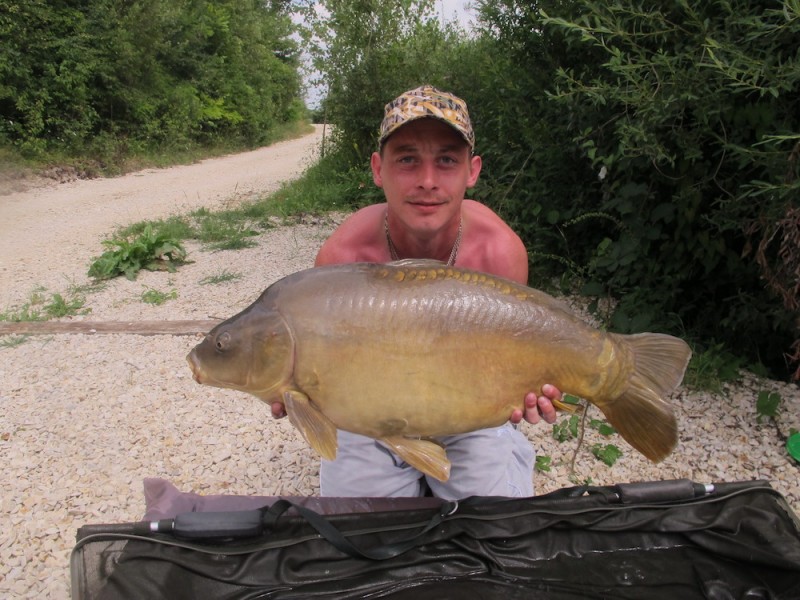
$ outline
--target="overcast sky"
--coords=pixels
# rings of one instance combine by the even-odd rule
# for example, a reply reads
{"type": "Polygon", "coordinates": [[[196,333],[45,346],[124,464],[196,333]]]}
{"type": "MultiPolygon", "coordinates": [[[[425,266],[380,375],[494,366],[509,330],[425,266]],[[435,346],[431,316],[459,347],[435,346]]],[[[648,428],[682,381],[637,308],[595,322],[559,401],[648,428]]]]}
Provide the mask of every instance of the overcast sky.
{"type": "Polygon", "coordinates": [[[474,11],[468,7],[470,0],[436,0],[436,8],[440,15],[443,15],[446,21],[450,21],[454,19],[458,20],[464,28],[469,28],[469,21],[474,19],[474,11]]]}

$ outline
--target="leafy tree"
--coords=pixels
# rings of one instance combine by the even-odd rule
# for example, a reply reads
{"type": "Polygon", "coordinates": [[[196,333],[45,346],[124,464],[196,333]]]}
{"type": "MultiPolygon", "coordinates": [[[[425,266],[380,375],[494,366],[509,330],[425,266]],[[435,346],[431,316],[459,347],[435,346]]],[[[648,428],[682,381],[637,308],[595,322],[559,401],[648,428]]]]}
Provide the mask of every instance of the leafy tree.
{"type": "Polygon", "coordinates": [[[97,52],[88,41],[86,16],[80,9],[80,2],[61,0],[57,2],[2,0],[0,4],[0,113],[0,141],[13,141],[18,143],[21,149],[34,153],[44,148],[50,139],[65,144],[77,139],[83,139],[92,129],[95,119],[88,82],[97,62],[97,52]]]}
{"type": "Polygon", "coordinates": [[[0,142],[31,154],[60,149],[76,155],[93,151],[105,154],[132,147],[177,147],[224,142],[254,144],[268,141],[273,130],[281,124],[298,120],[303,116],[297,47],[290,37],[294,30],[286,2],[248,0],[69,0],[0,0],[0,34],[3,40],[0,58],[0,142]]]}
{"type": "Polygon", "coordinates": [[[432,0],[325,0],[304,5],[306,43],[313,57],[313,66],[319,74],[318,79],[328,90],[323,106],[328,119],[335,124],[339,145],[338,158],[346,168],[364,169],[376,145],[378,129],[385,103],[403,91],[427,83],[446,87],[453,65],[452,51],[460,44],[458,30],[453,26],[442,29],[435,18],[432,0]]]}

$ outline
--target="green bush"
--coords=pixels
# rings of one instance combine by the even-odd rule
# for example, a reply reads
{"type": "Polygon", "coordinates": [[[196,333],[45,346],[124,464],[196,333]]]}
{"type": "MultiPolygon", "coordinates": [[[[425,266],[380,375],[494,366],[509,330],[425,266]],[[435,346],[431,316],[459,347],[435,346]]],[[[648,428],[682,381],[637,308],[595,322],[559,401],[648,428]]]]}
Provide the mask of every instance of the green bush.
{"type": "Polygon", "coordinates": [[[49,2],[21,0],[0,0],[0,39],[4,40],[0,54],[0,143],[30,156],[57,154],[93,157],[100,162],[119,161],[119,153],[159,149],[182,152],[192,147],[225,144],[253,145],[270,142],[281,125],[304,118],[297,44],[290,37],[294,31],[288,5],[277,2],[225,0],[98,0],[91,2],[49,2]]]}
{"type": "Polygon", "coordinates": [[[177,266],[184,263],[186,258],[186,252],[180,242],[162,233],[156,232],[150,224],[146,224],[141,234],[137,236],[126,237],[103,241],[104,245],[110,249],[93,261],[89,268],[88,275],[97,280],[109,279],[123,274],[130,280],[134,280],[141,269],[174,271],[177,266]]]}
{"type": "Polygon", "coordinates": [[[797,230],[800,182],[800,16],[796,0],[781,2],[704,2],[688,0],[645,8],[619,0],[608,2],[550,0],[534,4],[506,1],[482,2],[481,68],[472,68],[483,80],[469,100],[475,108],[485,169],[477,194],[514,224],[531,250],[533,284],[544,285],[566,274],[588,294],[618,299],[609,326],[622,333],[656,328],[695,339],[703,350],[705,340],[713,340],[753,362],[763,362],[776,373],[786,373],[784,356],[798,339],[800,236],[797,230]]]}

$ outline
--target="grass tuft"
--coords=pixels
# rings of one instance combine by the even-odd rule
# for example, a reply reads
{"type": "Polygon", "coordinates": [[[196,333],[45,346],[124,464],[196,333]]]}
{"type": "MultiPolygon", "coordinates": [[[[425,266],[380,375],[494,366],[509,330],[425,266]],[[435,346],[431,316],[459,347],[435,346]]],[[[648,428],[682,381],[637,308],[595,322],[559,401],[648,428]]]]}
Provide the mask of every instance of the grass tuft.
{"type": "Polygon", "coordinates": [[[220,274],[207,277],[198,282],[202,285],[216,285],[227,282],[240,279],[242,278],[242,274],[237,272],[231,272],[227,270],[223,270],[220,274]]]}

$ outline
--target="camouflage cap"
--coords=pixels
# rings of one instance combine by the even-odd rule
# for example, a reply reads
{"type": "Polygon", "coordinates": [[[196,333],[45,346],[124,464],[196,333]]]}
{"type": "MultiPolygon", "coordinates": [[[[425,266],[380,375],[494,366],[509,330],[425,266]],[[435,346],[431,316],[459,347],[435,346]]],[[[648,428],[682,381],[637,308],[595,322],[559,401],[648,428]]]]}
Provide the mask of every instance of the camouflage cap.
{"type": "Polygon", "coordinates": [[[403,93],[385,106],[385,115],[380,127],[379,138],[379,147],[382,147],[389,136],[406,123],[422,118],[430,117],[443,121],[458,131],[473,151],[475,143],[474,133],[466,104],[461,98],[429,85],[425,85],[403,93]]]}

